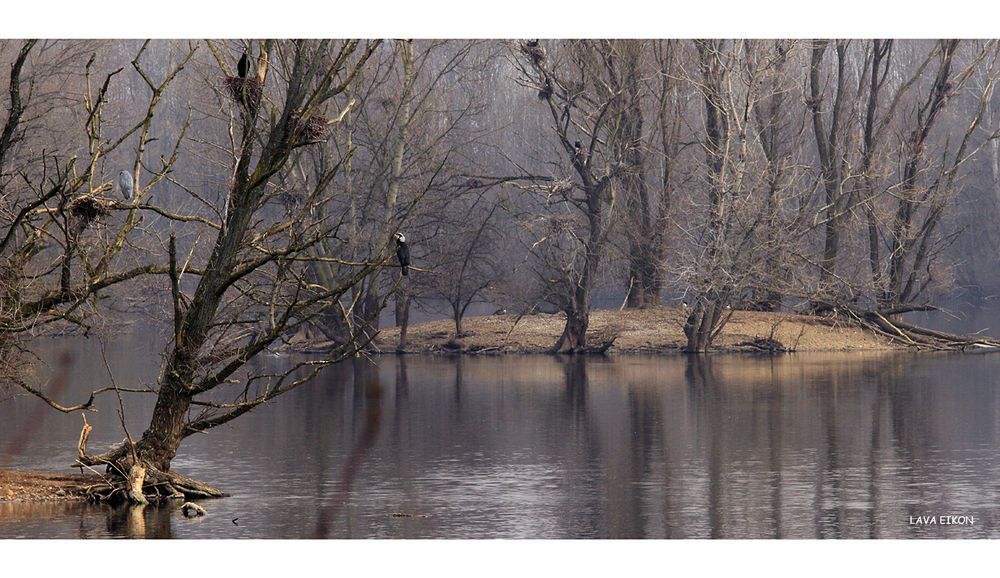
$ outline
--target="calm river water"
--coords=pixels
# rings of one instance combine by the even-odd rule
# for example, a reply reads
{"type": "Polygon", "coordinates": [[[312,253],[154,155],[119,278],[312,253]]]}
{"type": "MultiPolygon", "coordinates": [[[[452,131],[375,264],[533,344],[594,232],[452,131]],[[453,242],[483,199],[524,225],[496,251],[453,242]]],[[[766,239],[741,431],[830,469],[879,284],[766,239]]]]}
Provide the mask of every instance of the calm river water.
{"type": "MultiPolygon", "coordinates": [[[[205,435],[187,439],[173,469],[231,492],[232,497],[202,502],[209,512],[206,518],[187,520],[173,507],[126,510],[86,505],[0,504],[0,538],[93,538],[98,537],[219,538],[819,538],[1000,537],[1000,386],[1000,355],[875,353],[871,354],[794,354],[775,358],[724,354],[700,361],[682,356],[561,359],[545,356],[489,358],[387,357],[341,365],[272,404],[205,435]]],[[[80,416],[54,413],[35,399],[19,397],[0,403],[0,468],[69,471],[81,425],[80,416]]],[[[73,351],[71,389],[59,394],[67,404],[108,379],[96,345],[54,340],[51,352],[73,351]]],[[[156,347],[134,340],[116,344],[107,353],[119,384],[149,383],[156,376],[156,347]]],[[[94,427],[91,449],[123,439],[112,396],[87,418],[94,427]]],[[[137,436],[152,407],[147,395],[126,396],[129,430],[137,436]]],[[[276,369],[290,366],[292,358],[273,357],[262,361],[276,369]]]]}

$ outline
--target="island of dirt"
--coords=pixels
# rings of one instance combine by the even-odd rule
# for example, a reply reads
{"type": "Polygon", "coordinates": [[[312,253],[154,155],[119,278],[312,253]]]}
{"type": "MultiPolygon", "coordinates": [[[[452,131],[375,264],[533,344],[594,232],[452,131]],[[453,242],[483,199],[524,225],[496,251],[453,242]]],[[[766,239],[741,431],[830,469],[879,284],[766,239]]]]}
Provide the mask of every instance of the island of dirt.
{"type": "MultiPolygon", "coordinates": [[[[767,345],[782,346],[780,350],[804,352],[819,351],[868,351],[902,349],[904,346],[872,331],[838,318],[782,312],[733,311],[731,318],[716,339],[713,349],[720,351],[763,351],[767,345]]],[[[505,354],[546,353],[558,339],[565,323],[564,313],[548,314],[541,313],[532,315],[499,315],[463,318],[463,334],[456,338],[454,324],[450,319],[410,325],[404,352],[411,353],[458,353],[505,354]]],[[[588,331],[588,345],[595,346],[610,343],[607,354],[628,354],[680,352],[685,344],[683,329],[686,313],[682,308],[654,307],[643,309],[609,310],[592,310],[588,331]]],[[[393,327],[383,329],[375,343],[384,352],[396,351],[399,338],[399,328],[393,327]]]]}

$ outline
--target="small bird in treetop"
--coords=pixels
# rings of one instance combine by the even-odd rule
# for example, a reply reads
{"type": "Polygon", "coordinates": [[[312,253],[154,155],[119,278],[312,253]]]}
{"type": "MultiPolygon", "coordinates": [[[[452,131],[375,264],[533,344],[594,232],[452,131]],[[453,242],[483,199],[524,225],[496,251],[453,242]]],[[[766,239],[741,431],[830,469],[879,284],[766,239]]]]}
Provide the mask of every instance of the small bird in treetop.
{"type": "Polygon", "coordinates": [[[246,52],[244,52],[241,57],[238,63],[238,76],[241,78],[245,78],[249,70],[249,61],[248,56],[246,52]]]}
{"type": "Polygon", "coordinates": [[[410,262],[410,252],[405,237],[402,233],[397,232],[394,236],[396,244],[396,255],[400,265],[403,277],[408,275],[408,269],[410,262]]]}
{"type": "Polygon", "coordinates": [[[134,187],[134,183],[132,175],[127,170],[122,170],[119,174],[119,185],[122,193],[126,201],[130,201],[132,199],[134,187]]]}

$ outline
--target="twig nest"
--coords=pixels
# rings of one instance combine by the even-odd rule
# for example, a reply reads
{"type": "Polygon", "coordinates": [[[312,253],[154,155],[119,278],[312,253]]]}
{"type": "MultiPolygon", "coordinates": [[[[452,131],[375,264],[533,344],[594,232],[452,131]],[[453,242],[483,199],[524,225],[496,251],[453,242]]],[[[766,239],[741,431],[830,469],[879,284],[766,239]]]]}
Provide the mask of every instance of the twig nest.
{"type": "Polygon", "coordinates": [[[239,104],[249,113],[254,114],[263,90],[263,83],[255,76],[251,76],[243,78],[236,76],[227,76],[225,82],[232,98],[239,104]]]}
{"type": "Polygon", "coordinates": [[[531,41],[522,44],[521,47],[522,52],[529,56],[535,64],[539,64],[545,60],[546,52],[544,48],[539,45],[537,41],[531,41]]]}
{"type": "Polygon", "coordinates": [[[306,119],[302,119],[302,111],[297,111],[292,119],[295,132],[294,135],[294,143],[301,144],[321,140],[326,136],[329,126],[329,119],[323,115],[315,114],[306,119]]]}
{"type": "Polygon", "coordinates": [[[186,517],[197,517],[206,515],[207,511],[202,507],[194,503],[190,502],[185,502],[181,507],[182,514],[186,517]]]}
{"type": "Polygon", "coordinates": [[[72,228],[75,235],[79,235],[94,221],[110,214],[110,210],[111,202],[91,195],[74,199],[68,207],[72,220],[72,228]]]}

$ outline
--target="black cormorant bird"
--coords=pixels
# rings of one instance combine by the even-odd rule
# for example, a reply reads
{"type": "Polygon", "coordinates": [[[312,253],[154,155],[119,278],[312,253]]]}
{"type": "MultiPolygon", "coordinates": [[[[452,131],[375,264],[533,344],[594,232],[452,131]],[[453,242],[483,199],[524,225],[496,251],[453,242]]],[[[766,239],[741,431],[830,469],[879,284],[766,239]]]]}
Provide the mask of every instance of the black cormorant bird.
{"type": "Polygon", "coordinates": [[[245,78],[249,70],[249,61],[248,56],[246,52],[244,52],[241,57],[238,63],[238,76],[241,78],[245,78]]]}
{"type": "Polygon", "coordinates": [[[130,201],[132,199],[134,188],[134,182],[131,174],[125,170],[119,172],[119,185],[126,201],[130,201]]]}
{"type": "Polygon", "coordinates": [[[398,232],[394,236],[396,244],[396,255],[400,265],[403,277],[408,275],[408,269],[410,262],[410,254],[408,246],[406,242],[405,237],[402,233],[398,232]]]}

